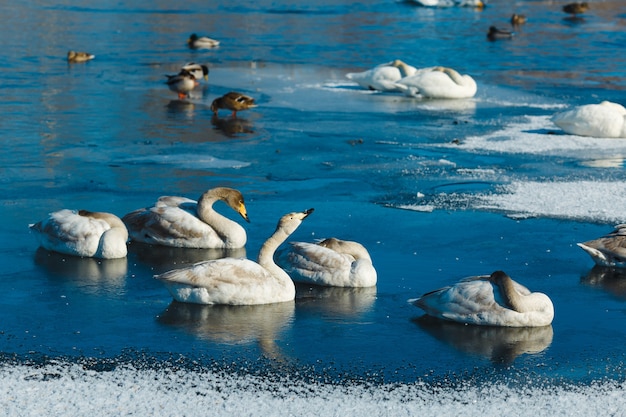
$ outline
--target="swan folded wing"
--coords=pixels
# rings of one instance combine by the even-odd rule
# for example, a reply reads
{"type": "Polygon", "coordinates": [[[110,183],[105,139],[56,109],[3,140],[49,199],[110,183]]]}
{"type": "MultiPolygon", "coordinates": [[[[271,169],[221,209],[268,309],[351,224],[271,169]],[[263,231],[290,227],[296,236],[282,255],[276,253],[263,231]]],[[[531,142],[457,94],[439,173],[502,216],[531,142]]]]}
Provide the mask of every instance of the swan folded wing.
{"type": "Polygon", "coordinates": [[[277,288],[272,284],[277,280],[270,273],[258,264],[250,260],[242,258],[225,258],[216,260],[201,262],[186,268],[173,270],[154,277],[169,284],[203,289],[205,293],[202,297],[202,304],[225,304],[238,305],[261,304],[271,299],[277,288]]]}
{"type": "Polygon", "coordinates": [[[625,121],[625,115],[623,111],[623,107],[614,103],[604,102],[600,104],[585,105],[566,111],[555,114],[552,118],[553,123],[567,133],[581,136],[614,138],[625,137],[626,126],[625,121]]]}
{"type": "Polygon", "coordinates": [[[288,256],[290,267],[288,272],[292,272],[292,278],[295,280],[300,280],[322,285],[345,286],[349,286],[350,279],[350,275],[355,258],[351,255],[343,254],[319,245],[311,243],[299,242],[294,242],[288,256]]]}
{"type": "Polygon", "coordinates": [[[47,249],[61,251],[59,252],[77,254],[83,256],[92,256],[96,251],[99,244],[100,236],[111,228],[109,224],[104,220],[96,218],[81,216],[75,211],[64,209],[50,214],[48,218],[31,226],[32,230],[36,231],[41,245],[47,249]],[[63,249],[68,248],[69,252],[63,249]]]}
{"type": "Polygon", "coordinates": [[[175,196],[162,196],[158,198],[155,207],[178,207],[191,213],[196,213],[197,202],[194,200],[185,197],[175,196]]]}

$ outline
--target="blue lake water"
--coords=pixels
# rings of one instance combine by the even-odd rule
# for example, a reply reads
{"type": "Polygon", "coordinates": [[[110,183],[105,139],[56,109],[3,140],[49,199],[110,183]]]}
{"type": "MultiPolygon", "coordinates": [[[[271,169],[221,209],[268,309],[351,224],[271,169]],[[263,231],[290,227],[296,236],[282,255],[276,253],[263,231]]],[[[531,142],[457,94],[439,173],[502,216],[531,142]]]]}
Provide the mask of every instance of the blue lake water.
{"type": "MultiPolygon", "coordinates": [[[[535,415],[548,402],[556,408],[551,413],[624,415],[623,393],[626,329],[626,276],[598,268],[575,243],[599,237],[624,220],[626,201],[626,141],[564,135],[550,120],[551,114],[574,106],[608,100],[626,104],[626,9],[621,1],[597,1],[582,19],[570,20],[553,1],[491,1],[483,11],[470,8],[431,9],[393,0],[355,3],[329,0],[306,4],[283,2],[137,2],[133,5],[96,2],[15,2],[2,5],[2,74],[0,180],[3,188],[0,243],[2,304],[0,338],[3,405],[11,415],[33,415],[43,408],[53,415],[117,412],[98,407],[98,397],[122,402],[125,411],[157,415],[194,414],[184,401],[217,402],[208,393],[232,389],[233,396],[222,396],[214,415],[280,415],[281,408],[303,416],[324,413],[396,415],[424,410],[452,416],[465,406],[469,414],[495,415],[504,409],[519,415],[535,415]],[[375,288],[358,290],[298,288],[296,303],[250,307],[214,307],[177,304],[153,275],[189,263],[222,255],[211,251],[162,249],[131,244],[126,260],[75,259],[40,250],[27,225],[62,207],[124,214],[152,202],[162,194],[195,198],[213,186],[231,186],[243,192],[251,221],[244,255],[253,259],[283,213],[314,207],[315,211],[290,239],[307,241],[332,236],[361,242],[370,251],[380,280],[375,288]],[[543,329],[494,329],[448,324],[425,319],[407,300],[470,275],[488,274],[498,269],[553,300],[556,313],[553,325],[543,329]],[[445,65],[471,75],[479,83],[476,98],[465,100],[424,100],[360,90],[344,76],[398,58],[418,67],[445,65]],[[180,102],[163,82],[190,60],[210,66],[209,79],[180,102]],[[231,119],[224,113],[212,121],[211,100],[233,89],[254,96],[260,106],[231,119]],[[529,20],[510,41],[488,42],[485,35],[490,25],[506,28],[513,12],[525,14],[529,20]],[[219,49],[190,51],[184,42],[193,31],[222,41],[219,49]],[[97,55],[92,62],[69,65],[65,59],[68,49],[85,50],[97,55]],[[174,380],[203,387],[204,394],[188,399],[174,380]],[[141,386],[130,400],[117,392],[133,382],[141,386]],[[77,398],[60,409],[55,404],[59,391],[77,398]],[[154,394],[148,386],[157,379],[167,393],[154,394]]],[[[236,214],[216,205],[218,210],[236,220],[236,214]]]]}

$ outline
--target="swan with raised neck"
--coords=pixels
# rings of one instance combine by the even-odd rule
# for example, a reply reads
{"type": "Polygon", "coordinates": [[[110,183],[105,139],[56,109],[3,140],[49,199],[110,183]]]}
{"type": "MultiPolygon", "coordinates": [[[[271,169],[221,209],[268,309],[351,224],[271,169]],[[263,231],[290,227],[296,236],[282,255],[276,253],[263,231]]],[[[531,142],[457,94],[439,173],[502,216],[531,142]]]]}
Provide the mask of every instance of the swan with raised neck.
{"type": "Polygon", "coordinates": [[[242,226],[217,212],[213,207],[215,202],[222,201],[238,213],[245,221],[249,222],[243,196],[238,190],[225,187],[217,187],[204,192],[197,202],[188,198],[172,196],[163,196],[158,199],[154,206],[136,210],[125,215],[122,219],[127,226],[132,240],[150,244],[176,247],[199,248],[240,248],[244,246],[247,240],[246,231],[242,226]]]}
{"type": "Polygon", "coordinates": [[[276,250],[299,226],[303,220],[312,213],[314,209],[309,209],[302,212],[289,213],[281,217],[273,234],[265,241],[259,252],[257,262],[241,258],[225,258],[197,263],[188,267],[174,270],[154,276],[165,284],[176,301],[201,304],[250,305],[292,301],[295,297],[295,286],[289,275],[275,263],[273,257],[276,250]]]}

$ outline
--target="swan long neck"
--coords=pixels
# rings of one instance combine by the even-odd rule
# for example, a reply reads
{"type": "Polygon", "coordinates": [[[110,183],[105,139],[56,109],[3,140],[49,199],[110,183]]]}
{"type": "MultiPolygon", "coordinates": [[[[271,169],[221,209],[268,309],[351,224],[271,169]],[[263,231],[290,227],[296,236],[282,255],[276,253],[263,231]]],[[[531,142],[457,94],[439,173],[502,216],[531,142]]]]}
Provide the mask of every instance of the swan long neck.
{"type": "Polygon", "coordinates": [[[527,309],[524,302],[523,296],[515,289],[513,281],[507,274],[501,271],[496,271],[491,276],[492,281],[498,286],[503,297],[507,305],[512,309],[518,312],[525,312],[527,309]]]}
{"type": "Polygon", "coordinates": [[[260,265],[269,270],[276,268],[280,268],[276,264],[273,257],[275,252],[280,245],[288,238],[290,234],[286,232],[279,226],[274,233],[267,239],[260,249],[257,261],[260,265]]]}
{"type": "Polygon", "coordinates": [[[201,196],[197,203],[197,216],[204,222],[211,226],[220,237],[225,238],[229,236],[233,224],[238,225],[237,223],[220,214],[213,209],[213,204],[220,199],[219,196],[212,195],[209,191],[201,196]]]}
{"type": "Polygon", "coordinates": [[[397,67],[401,74],[402,78],[409,76],[411,71],[406,63],[400,60],[394,60],[392,63],[393,66],[397,67]]]}

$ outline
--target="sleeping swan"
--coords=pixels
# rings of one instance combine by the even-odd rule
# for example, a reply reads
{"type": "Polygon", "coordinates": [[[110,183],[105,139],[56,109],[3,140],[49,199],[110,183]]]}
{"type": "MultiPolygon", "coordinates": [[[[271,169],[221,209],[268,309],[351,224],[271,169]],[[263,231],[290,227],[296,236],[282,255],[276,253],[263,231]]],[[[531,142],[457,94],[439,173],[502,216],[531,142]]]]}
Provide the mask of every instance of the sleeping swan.
{"type": "Polygon", "coordinates": [[[98,212],[91,212],[84,210],[77,211],[65,209],[48,214],[47,218],[29,227],[35,232],[41,246],[48,250],[70,255],[108,259],[124,258],[127,254],[127,248],[128,232],[123,222],[116,216],[110,213],[98,212]]]}
{"type": "Polygon", "coordinates": [[[198,248],[240,248],[245,245],[247,238],[245,229],[237,223],[216,212],[212,206],[217,201],[223,201],[249,222],[242,194],[238,191],[231,188],[220,187],[207,190],[197,202],[188,198],[171,196],[163,196],[158,199],[154,206],[136,210],[125,215],[122,219],[127,226],[132,240],[144,243],[175,247],[198,248]]]}
{"type": "Polygon", "coordinates": [[[583,250],[589,254],[597,265],[608,267],[617,267],[622,268],[626,267],[626,224],[621,224],[616,226],[614,231],[603,237],[578,244],[583,250]]]}
{"type": "Polygon", "coordinates": [[[375,285],[377,281],[377,273],[372,264],[371,258],[365,247],[359,243],[332,238],[328,238],[317,243],[291,242],[291,249],[281,254],[279,262],[294,281],[326,286],[347,287],[370,287],[375,285]]]}
{"type": "Polygon", "coordinates": [[[406,95],[411,96],[428,98],[449,99],[471,98],[477,93],[477,85],[474,79],[468,75],[462,75],[453,69],[445,67],[438,66],[418,70],[415,74],[404,78],[395,83],[398,90],[403,91],[406,95]]]}
{"type": "Polygon", "coordinates": [[[369,70],[357,73],[350,73],[346,74],[347,78],[355,82],[365,89],[381,91],[400,91],[395,83],[403,78],[414,74],[417,70],[416,68],[396,59],[392,62],[381,64],[369,70]]]}
{"type": "Polygon", "coordinates": [[[604,101],[599,104],[595,104],[583,105],[568,111],[555,114],[552,118],[553,123],[567,133],[575,135],[602,138],[626,138],[626,108],[619,104],[607,101],[604,101]]]}
{"type": "Polygon", "coordinates": [[[429,315],[443,319],[469,324],[512,327],[537,327],[550,325],[554,316],[553,304],[548,296],[542,293],[532,293],[525,287],[512,280],[507,274],[501,271],[496,271],[489,276],[485,275],[467,278],[451,286],[428,293],[417,299],[408,301],[423,310],[429,315]]]}
{"type": "Polygon", "coordinates": [[[259,251],[258,263],[242,258],[224,258],[201,262],[188,267],[174,270],[154,276],[164,283],[176,301],[200,304],[247,305],[265,304],[290,301],[295,299],[295,285],[287,273],[274,263],[273,257],[276,250],[298,227],[305,218],[312,213],[313,209],[286,214],[280,219],[273,235],[268,238],[259,251]]]}

